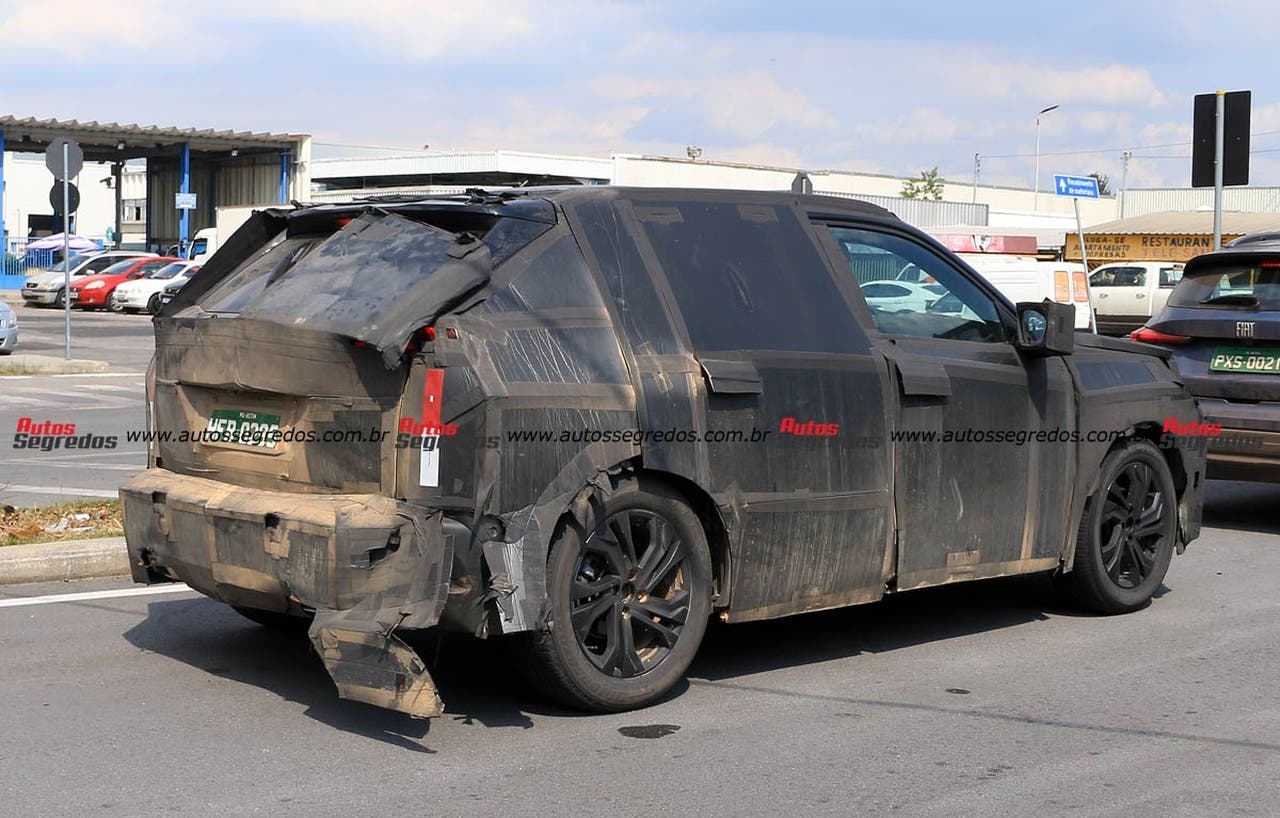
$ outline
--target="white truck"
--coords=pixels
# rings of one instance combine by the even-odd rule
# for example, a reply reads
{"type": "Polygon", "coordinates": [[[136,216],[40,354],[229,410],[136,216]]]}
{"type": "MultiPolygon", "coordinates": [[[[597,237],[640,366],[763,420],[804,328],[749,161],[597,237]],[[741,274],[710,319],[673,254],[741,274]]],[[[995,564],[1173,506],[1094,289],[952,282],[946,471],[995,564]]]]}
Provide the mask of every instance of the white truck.
{"type": "Polygon", "coordinates": [[[280,206],[273,204],[245,206],[230,206],[217,208],[214,227],[199,229],[192,238],[185,257],[191,261],[203,264],[219,247],[220,241],[231,236],[256,211],[271,207],[280,206]]]}
{"type": "Polygon", "coordinates": [[[1180,263],[1155,261],[1135,261],[1107,264],[1094,269],[1090,277],[1092,301],[1097,317],[1100,332],[1107,334],[1126,334],[1146,324],[1149,319],[1163,309],[1174,286],[1181,280],[1184,265],[1180,263]]]}

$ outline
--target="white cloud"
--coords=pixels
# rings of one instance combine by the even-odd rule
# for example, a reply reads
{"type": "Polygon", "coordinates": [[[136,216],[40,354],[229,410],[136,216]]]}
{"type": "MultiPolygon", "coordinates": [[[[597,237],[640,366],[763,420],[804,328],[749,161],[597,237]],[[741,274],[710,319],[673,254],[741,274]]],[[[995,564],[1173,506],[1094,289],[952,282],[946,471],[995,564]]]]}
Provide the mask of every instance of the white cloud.
{"type": "Polygon", "coordinates": [[[1022,61],[977,60],[949,65],[941,77],[953,92],[970,96],[999,97],[1019,96],[1041,100],[1045,105],[1081,102],[1093,105],[1157,107],[1166,104],[1167,96],[1157,85],[1147,69],[1125,64],[1115,64],[1103,67],[1060,68],[1022,61]]]}
{"type": "Polygon", "coordinates": [[[59,0],[56,6],[41,3],[7,2],[0,4],[0,38],[8,49],[21,50],[31,48],[52,50],[75,61],[88,61],[102,55],[94,53],[93,44],[111,44],[116,55],[132,50],[150,50],[158,47],[168,38],[183,39],[190,31],[190,22],[182,6],[160,0],[116,0],[106,3],[95,0],[59,0]],[[165,37],[158,37],[156,32],[163,32],[165,37]]]}

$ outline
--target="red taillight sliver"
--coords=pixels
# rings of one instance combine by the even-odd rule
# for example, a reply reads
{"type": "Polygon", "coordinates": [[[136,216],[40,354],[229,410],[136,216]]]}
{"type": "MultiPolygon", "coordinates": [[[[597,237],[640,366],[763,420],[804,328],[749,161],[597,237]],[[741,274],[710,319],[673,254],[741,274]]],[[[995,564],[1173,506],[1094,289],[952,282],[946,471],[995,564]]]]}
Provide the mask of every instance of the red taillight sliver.
{"type": "Polygon", "coordinates": [[[1192,339],[1187,336],[1176,335],[1162,332],[1149,327],[1141,327],[1130,334],[1130,340],[1146,343],[1157,344],[1186,344],[1192,339]]]}

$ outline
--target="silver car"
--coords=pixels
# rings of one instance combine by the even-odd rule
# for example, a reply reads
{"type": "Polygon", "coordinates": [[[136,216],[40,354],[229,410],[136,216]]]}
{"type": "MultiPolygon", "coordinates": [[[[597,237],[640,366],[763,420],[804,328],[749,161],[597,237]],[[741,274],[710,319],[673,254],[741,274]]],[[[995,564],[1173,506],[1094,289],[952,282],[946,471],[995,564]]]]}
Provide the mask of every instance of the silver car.
{"type": "Polygon", "coordinates": [[[0,301],[0,355],[9,355],[18,344],[18,321],[16,313],[11,309],[7,303],[0,301]]]}

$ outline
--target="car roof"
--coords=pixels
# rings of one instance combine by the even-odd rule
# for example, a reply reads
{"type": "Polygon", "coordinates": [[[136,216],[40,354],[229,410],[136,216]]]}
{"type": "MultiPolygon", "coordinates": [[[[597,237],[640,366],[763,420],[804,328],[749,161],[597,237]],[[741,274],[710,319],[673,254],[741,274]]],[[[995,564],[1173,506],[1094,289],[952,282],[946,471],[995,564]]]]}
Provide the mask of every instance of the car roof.
{"type": "Polygon", "coordinates": [[[500,209],[503,204],[523,200],[541,199],[556,203],[574,203],[593,199],[694,200],[715,199],[726,203],[745,204],[785,204],[796,202],[808,207],[898,221],[898,217],[889,210],[862,200],[833,195],[801,194],[788,191],[747,190],[716,188],[672,188],[599,185],[572,185],[568,186],[543,186],[498,190],[472,188],[461,194],[437,195],[399,195],[363,198],[347,204],[315,205],[304,209],[339,209],[353,205],[392,204],[411,209],[413,205],[430,205],[434,203],[452,206],[469,205],[500,209]]]}
{"type": "Polygon", "coordinates": [[[1266,257],[1275,258],[1280,257],[1280,232],[1273,237],[1266,234],[1259,234],[1252,240],[1243,242],[1238,239],[1220,250],[1202,254],[1191,259],[1186,266],[1186,272],[1194,272],[1202,267],[1222,262],[1239,261],[1250,261],[1266,257]]]}

